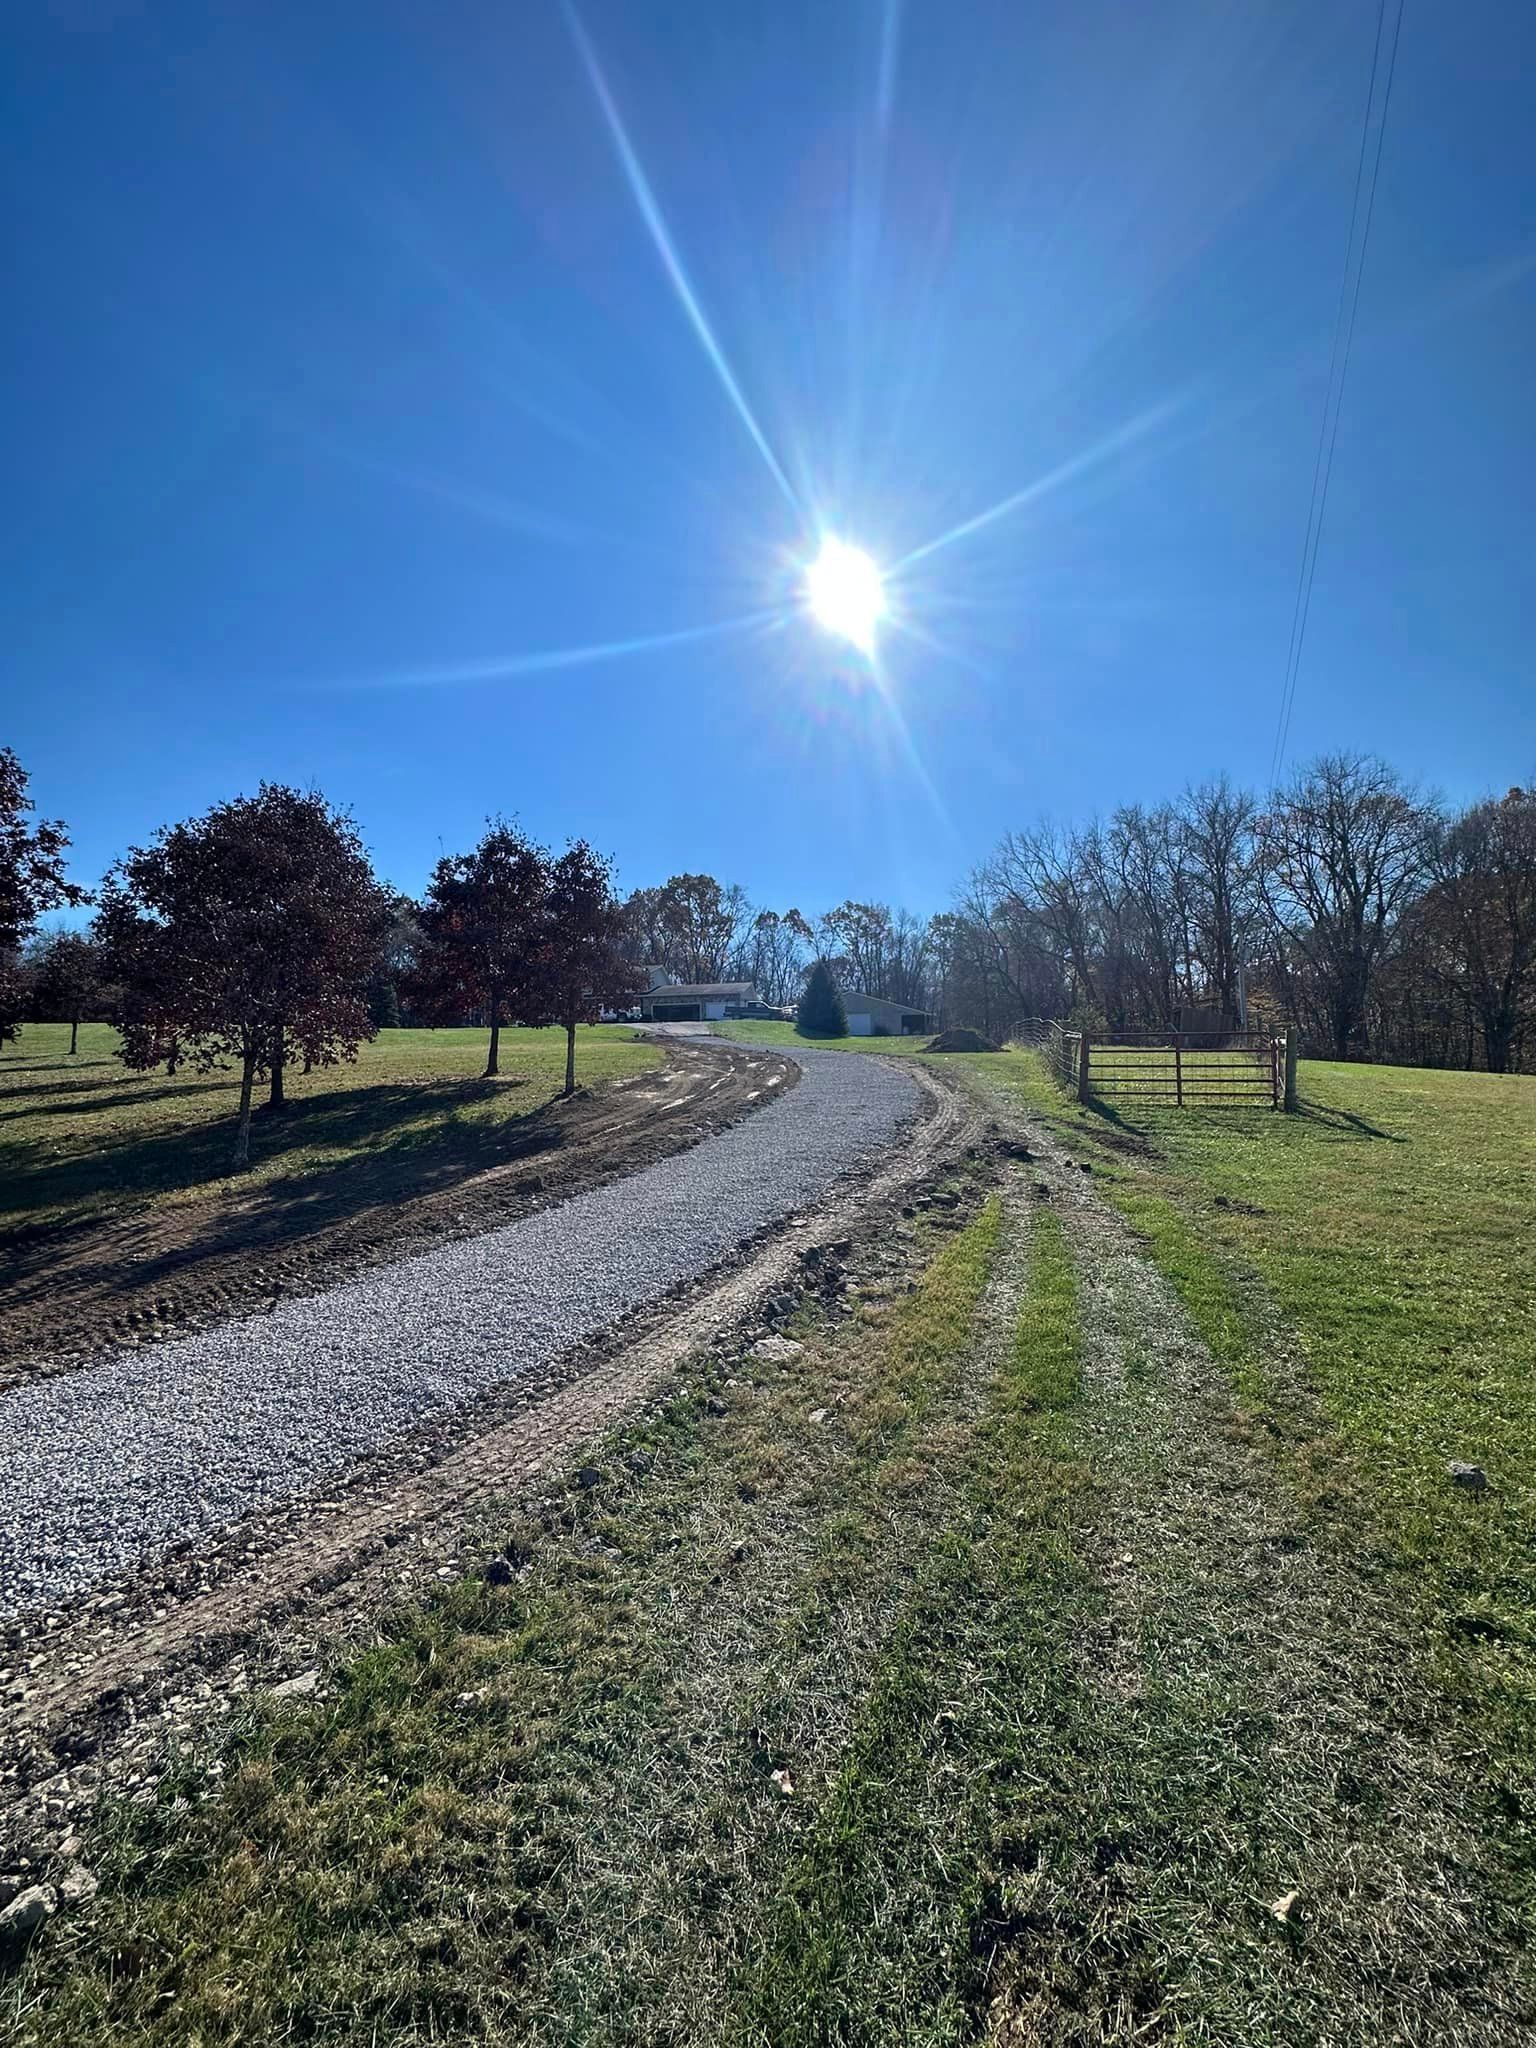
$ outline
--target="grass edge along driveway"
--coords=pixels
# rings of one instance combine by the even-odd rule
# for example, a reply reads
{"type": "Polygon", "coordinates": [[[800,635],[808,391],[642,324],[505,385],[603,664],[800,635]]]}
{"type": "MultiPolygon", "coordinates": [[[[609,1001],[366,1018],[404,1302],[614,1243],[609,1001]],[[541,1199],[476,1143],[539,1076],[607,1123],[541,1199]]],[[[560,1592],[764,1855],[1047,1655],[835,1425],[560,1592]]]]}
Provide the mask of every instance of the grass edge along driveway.
{"type": "Polygon", "coordinates": [[[807,1307],[795,1331],[806,1348],[779,1367],[701,1360],[674,1395],[592,1450],[597,1485],[557,1484],[530,1516],[494,1534],[518,1574],[509,1586],[472,1578],[396,1615],[314,1704],[254,1707],[215,1761],[193,1754],[152,1806],[109,1809],[86,1847],[105,1881],[94,1916],[58,1922],[13,1987],[19,2041],[250,2042],[318,2031],[337,2041],[928,2043],[1515,2041],[1524,2037],[1512,1948],[1478,1832],[1463,1813],[1461,1759],[1412,1675],[1391,1575],[1325,1541],[1293,1461],[1275,1457],[1129,1232],[1065,1170],[1010,1167],[1005,1190],[955,1233],[914,1218],[854,1319],[834,1328],[807,1307]]]}

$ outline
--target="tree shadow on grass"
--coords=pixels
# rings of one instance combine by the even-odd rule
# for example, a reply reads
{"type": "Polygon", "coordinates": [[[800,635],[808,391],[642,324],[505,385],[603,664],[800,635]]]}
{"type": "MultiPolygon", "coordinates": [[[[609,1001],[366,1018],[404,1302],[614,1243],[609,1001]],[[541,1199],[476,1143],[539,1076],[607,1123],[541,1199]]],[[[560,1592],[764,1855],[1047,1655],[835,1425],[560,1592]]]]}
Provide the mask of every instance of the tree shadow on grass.
{"type": "MultiPolygon", "coordinates": [[[[40,1074],[65,1073],[76,1079],[94,1069],[107,1068],[118,1074],[124,1072],[121,1060],[113,1055],[98,1053],[82,1053],[50,1061],[30,1061],[24,1055],[10,1059],[0,1058],[0,1093],[18,1092],[31,1085],[31,1077],[40,1074]]],[[[44,1084],[54,1086],[62,1086],[70,1084],[44,1084]]]]}
{"type": "Polygon", "coordinates": [[[1293,1114],[1306,1121],[1329,1128],[1341,1139],[1347,1141],[1353,1138],[1402,1144],[1411,1142],[1406,1136],[1384,1130],[1354,1113],[1338,1108],[1301,1102],[1293,1114]]]}
{"type": "Polygon", "coordinates": [[[0,1123],[14,1122],[27,1117],[62,1115],[80,1116],[152,1103],[168,1098],[194,1096],[232,1090],[236,1084],[227,1080],[165,1082],[156,1086],[124,1089],[118,1092],[99,1092],[101,1083],[75,1089],[68,1084],[53,1083],[28,1094],[79,1098],[73,1099],[15,1101],[10,1093],[0,1095],[0,1123]]]}
{"type": "MultiPolygon", "coordinates": [[[[314,1200],[326,1187],[356,1187],[371,1200],[395,1199],[473,1173],[544,1143],[541,1109],[515,1119],[494,1121],[461,1115],[497,1093],[528,1085],[521,1078],[502,1082],[462,1081],[364,1086],[298,1097],[281,1115],[253,1122],[253,1165],[276,1153],[334,1151],[343,1155],[332,1164],[307,1162],[250,1186],[250,1203],[314,1200]]],[[[130,1211],[156,1198],[231,1180],[232,1115],[187,1128],[110,1137],[81,1156],[54,1160],[41,1140],[7,1146],[11,1182],[6,1198],[13,1213],[25,1215],[82,1204],[130,1211]]],[[[27,1232],[24,1224],[8,1234],[11,1247],[27,1232]]]]}
{"type": "Polygon", "coordinates": [[[1080,1103],[1084,1110],[1121,1130],[1129,1130],[1134,1128],[1109,1099],[1101,1096],[1093,1095],[1080,1103]]]}
{"type": "Polygon", "coordinates": [[[1095,1129],[1092,1125],[1084,1126],[1084,1135],[1096,1143],[1112,1151],[1156,1158],[1162,1156],[1160,1150],[1152,1141],[1145,1128],[1130,1121],[1109,1101],[1101,1097],[1091,1097],[1080,1105],[1088,1115],[1111,1127],[1107,1129],[1095,1129]]]}
{"type": "MultiPolygon", "coordinates": [[[[1095,1096],[1080,1105],[1088,1115],[1114,1127],[1113,1132],[1088,1129],[1085,1134],[1115,1149],[1133,1150],[1160,1157],[1146,1125],[1126,1118],[1107,1098],[1095,1096]]],[[[1333,1131],[1340,1140],[1383,1141],[1398,1144],[1411,1142],[1406,1136],[1382,1129],[1351,1111],[1303,1102],[1291,1115],[1333,1131]]],[[[1200,1119],[1213,1128],[1251,1128],[1254,1119],[1267,1124],[1276,1114],[1266,1103],[1215,1109],[1196,1103],[1180,1111],[1168,1105],[1168,1115],[1200,1119]]]]}
{"type": "MultiPolygon", "coordinates": [[[[487,1171],[536,1161],[559,1151],[568,1141],[558,1097],[517,1118],[488,1122],[457,1114],[497,1090],[528,1085],[516,1079],[505,1082],[450,1082],[354,1089],[300,1099],[264,1127],[297,1154],[293,1169],[250,1184],[227,1178],[232,1125],[228,1118],[195,1132],[122,1143],[108,1158],[78,1163],[94,1170],[99,1191],[118,1193],[115,1212],[23,1226],[0,1239],[0,1296],[20,1308],[44,1299],[58,1286],[59,1261],[69,1256],[68,1283],[73,1296],[130,1287],[138,1295],[234,1256],[267,1254],[372,1213],[447,1193],[487,1171]],[[209,1182],[210,1203],[167,1211],[148,1207],[154,1195],[195,1186],[209,1182]],[[309,1146],[334,1146],[344,1155],[329,1164],[299,1163],[309,1146]],[[436,1104],[439,1115],[423,1126],[421,1113],[436,1104]],[[120,1202],[126,1184],[139,1199],[120,1202]],[[402,1127],[402,1115],[415,1116],[415,1127],[402,1127]]],[[[30,1194],[37,1209],[63,1199],[67,1180],[44,1169],[30,1194]]],[[[252,1146],[259,1164],[262,1145],[259,1125],[252,1146]]]]}
{"type": "Polygon", "coordinates": [[[117,1060],[82,1060],[57,1066],[22,1068],[0,1067],[0,1100],[23,1109],[41,1107],[41,1098],[58,1095],[86,1094],[127,1081],[130,1072],[117,1060]],[[43,1082],[33,1078],[38,1073],[66,1072],[70,1078],[43,1082]]]}
{"type": "Polygon", "coordinates": [[[529,1165],[559,1151],[566,1142],[564,1130],[548,1116],[553,1104],[513,1124],[496,1127],[496,1137],[482,1146],[445,1139],[384,1154],[357,1154],[323,1170],[300,1172],[267,1181],[200,1229],[194,1243],[179,1243],[158,1257],[140,1258],[134,1269],[139,1285],[150,1287],[172,1272],[237,1253],[261,1254],[376,1211],[443,1195],[494,1168],[529,1165]]]}

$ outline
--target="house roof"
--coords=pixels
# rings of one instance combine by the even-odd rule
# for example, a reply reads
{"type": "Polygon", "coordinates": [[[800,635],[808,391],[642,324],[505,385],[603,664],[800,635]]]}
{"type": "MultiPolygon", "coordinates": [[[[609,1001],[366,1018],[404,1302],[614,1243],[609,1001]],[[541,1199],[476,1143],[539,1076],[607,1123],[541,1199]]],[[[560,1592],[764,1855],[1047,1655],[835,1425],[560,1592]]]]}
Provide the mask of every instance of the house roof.
{"type": "Polygon", "coordinates": [[[645,991],[646,1000],[667,999],[691,999],[745,997],[755,993],[755,983],[743,982],[703,984],[664,984],[645,991]]]}
{"type": "Polygon", "coordinates": [[[845,1011],[851,1011],[857,1014],[873,1008],[882,1008],[910,1015],[927,1015],[922,1005],[915,1003],[906,1003],[857,991],[844,991],[843,996],[845,1011]]]}

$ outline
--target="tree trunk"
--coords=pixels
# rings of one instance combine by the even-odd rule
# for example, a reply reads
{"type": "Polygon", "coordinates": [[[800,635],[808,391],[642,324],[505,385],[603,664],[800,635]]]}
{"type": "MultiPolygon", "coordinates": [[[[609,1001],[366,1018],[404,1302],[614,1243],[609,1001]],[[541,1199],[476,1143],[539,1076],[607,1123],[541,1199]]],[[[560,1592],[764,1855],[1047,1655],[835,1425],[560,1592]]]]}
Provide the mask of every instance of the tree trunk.
{"type": "Polygon", "coordinates": [[[78,1038],[79,1016],[76,1014],[71,1017],[71,1037],[69,1053],[72,1057],[76,1055],[78,1038]]]}
{"type": "MultiPolygon", "coordinates": [[[[1486,1069],[1491,1074],[1501,1074],[1509,1072],[1514,1033],[1513,1020],[1484,1017],[1483,1032],[1486,1069]]],[[[1472,1064],[1470,1049],[1467,1064],[1470,1069],[1472,1064]]]]}
{"type": "Polygon", "coordinates": [[[281,1110],[285,1105],[284,1081],[286,1058],[284,1026],[280,1023],[275,1027],[268,1107],[272,1110],[281,1110]]]}
{"type": "Polygon", "coordinates": [[[1355,1022],[1353,1007],[1346,996],[1336,993],[1329,1005],[1331,1033],[1335,1059],[1341,1062],[1347,1060],[1355,1022]]]}
{"type": "Polygon", "coordinates": [[[566,1025],[567,1039],[567,1050],[564,1095],[569,1098],[575,1091],[575,1064],[576,1024],[574,1020],[569,1020],[566,1025]]]}
{"type": "Polygon", "coordinates": [[[258,1042],[254,1032],[247,1032],[244,1043],[239,1117],[233,1162],[235,1171],[242,1171],[248,1166],[252,1100],[257,1058],[258,1042]]]}
{"type": "Polygon", "coordinates": [[[500,996],[492,999],[490,1011],[490,1033],[488,1059],[483,1078],[497,1077],[499,1073],[500,996]]]}

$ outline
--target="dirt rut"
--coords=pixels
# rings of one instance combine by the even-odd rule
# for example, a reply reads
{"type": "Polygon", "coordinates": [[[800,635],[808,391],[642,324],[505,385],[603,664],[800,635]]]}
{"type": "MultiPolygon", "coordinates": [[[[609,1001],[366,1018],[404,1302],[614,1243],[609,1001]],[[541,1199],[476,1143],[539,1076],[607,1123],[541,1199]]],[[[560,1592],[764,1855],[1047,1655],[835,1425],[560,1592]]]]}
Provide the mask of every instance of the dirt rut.
{"type": "Polygon", "coordinates": [[[902,1063],[924,1090],[925,1114],[900,1148],[860,1181],[771,1231],[678,1297],[625,1320],[598,1343],[579,1347],[531,1384],[506,1389],[415,1434],[325,1493],[239,1525],[206,1549],[97,1594],[77,1611],[10,1634],[0,1711],[12,1756],[0,1781],[0,1812],[11,1809],[6,1833],[28,1840],[65,1813],[71,1791],[100,1781],[99,1759],[145,1746],[212,1705],[231,1659],[258,1661],[266,1678],[282,1674],[357,1617],[456,1569],[466,1533],[489,1506],[511,1507],[547,1466],[568,1456],[719,1336],[761,1316],[764,1302],[802,1281],[807,1250],[879,1228],[916,1185],[932,1178],[980,1142],[988,1122],[983,1105],[927,1071],[902,1063]]]}

